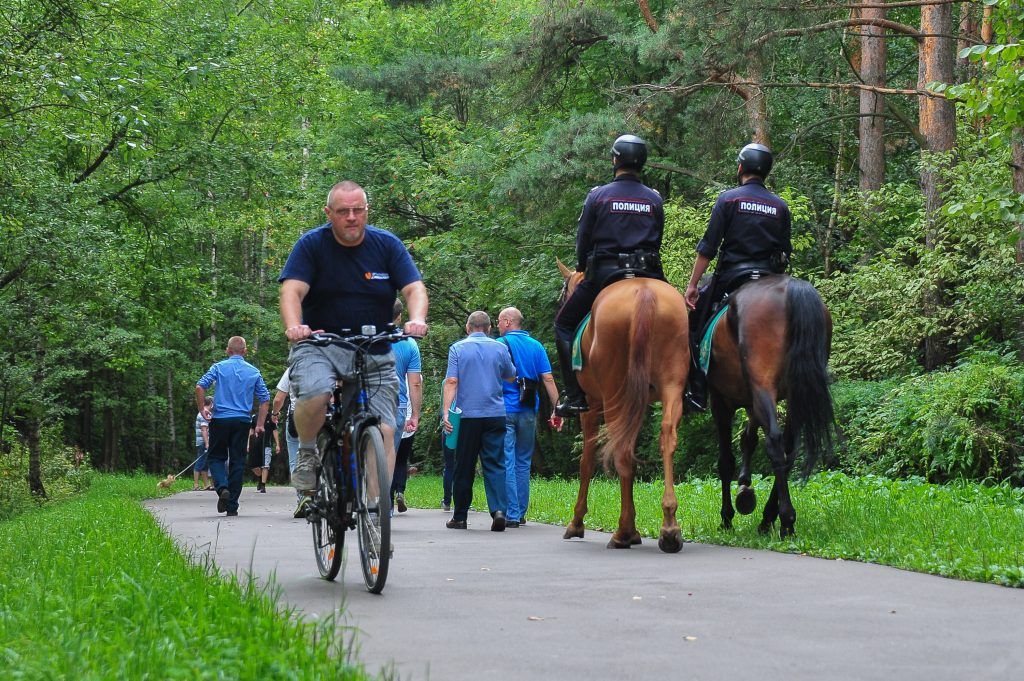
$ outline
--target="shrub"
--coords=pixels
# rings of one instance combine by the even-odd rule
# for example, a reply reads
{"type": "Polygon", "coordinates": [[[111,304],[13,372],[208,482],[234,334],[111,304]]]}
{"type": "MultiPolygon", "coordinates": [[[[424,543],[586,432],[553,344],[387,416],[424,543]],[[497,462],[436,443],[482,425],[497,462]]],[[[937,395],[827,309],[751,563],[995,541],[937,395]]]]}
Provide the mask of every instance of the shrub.
{"type": "MultiPolygon", "coordinates": [[[[44,428],[40,435],[40,458],[41,476],[49,500],[66,499],[79,493],[90,485],[94,472],[88,464],[88,458],[75,448],[62,444],[60,427],[44,428]]],[[[4,440],[11,443],[9,450],[0,453],[0,520],[5,520],[39,505],[40,501],[31,494],[28,483],[28,466],[29,456],[27,448],[16,436],[16,430],[7,426],[4,440]]]]}
{"type": "Polygon", "coordinates": [[[935,482],[957,479],[1022,481],[1024,474],[1024,426],[1021,422],[1019,409],[1024,400],[1024,369],[1012,356],[983,351],[971,353],[954,368],[867,387],[861,384],[853,384],[843,391],[837,412],[849,419],[843,429],[848,440],[843,457],[843,468],[855,473],[876,473],[896,477],[918,475],[935,482]],[[878,394],[888,386],[893,386],[880,400],[878,394]]]}

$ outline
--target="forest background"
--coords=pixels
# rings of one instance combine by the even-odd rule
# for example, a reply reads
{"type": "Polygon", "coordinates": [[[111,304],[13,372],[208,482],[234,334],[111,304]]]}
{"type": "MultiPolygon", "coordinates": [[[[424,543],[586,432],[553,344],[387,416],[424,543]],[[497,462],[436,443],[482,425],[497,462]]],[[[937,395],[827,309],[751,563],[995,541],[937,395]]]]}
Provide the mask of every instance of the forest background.
{"type": "MultiPolygon", "coordinates": [[[[57,496],[82,484],[90,469],[168,471],[193,458],[194,384],[235,334],[249,339],[251,360],[273,387],[285,366],[287,349],[277,311],[277,276],[296,237],[324,220],[322,206],[333,182],[354,178],[369,191],[372,223],[398,233],[414,255],[431,293],[430,334],[422,343],[426,392],[414,459],[436,468],[438,396],[448,345],[461,336],[468,312],[519,306],[531,332],[550,348],[560,280],[554,258],[572,262],[576,219],[587,191],[610,178],[609,146],[618,133],[639,133],[651,147],[645,178],[667,200],[663,259],[671,282],[684,286],[716,193],[734,184],[736,151],[751,139],[771,145],[777,160],[769,184],[789,202],[794,215],[794,274],[814,282],[836,321],[831,364],[839,425],[837,453],[827,465],[857,474],[1020,482],[1024,479],[1024,276],[1024,47],[1024,5],[1016,0],[852,2],[789,0],[450,0],[446,1],[186,0],[10,0],[0,8],[0,504],[0,518],[30,497],[57,496]]],[[[710,474],[716,457],[710,421],[702,415],[685,420],[676,462],[684,477],[710,474]]],[[[580,435],[572,426],[560,435],[542,428],[535,466],[538,473],[573,476],[580,435]]],[[[640,438],[641,474],[657,475],[650,431],[640,438]]]]}

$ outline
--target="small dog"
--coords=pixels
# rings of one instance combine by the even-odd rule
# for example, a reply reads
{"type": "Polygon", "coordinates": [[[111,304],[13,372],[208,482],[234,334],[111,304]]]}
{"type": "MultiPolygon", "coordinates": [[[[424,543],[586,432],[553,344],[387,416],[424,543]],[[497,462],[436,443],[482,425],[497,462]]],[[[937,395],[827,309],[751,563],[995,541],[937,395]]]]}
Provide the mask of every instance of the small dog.
{"type": "Polygon", "coordinates": [[[168,474],[165,479],[160,480],[157,484],[158,488],[169,488],[173,485],[177,478],[172,474],[168,474]]]}

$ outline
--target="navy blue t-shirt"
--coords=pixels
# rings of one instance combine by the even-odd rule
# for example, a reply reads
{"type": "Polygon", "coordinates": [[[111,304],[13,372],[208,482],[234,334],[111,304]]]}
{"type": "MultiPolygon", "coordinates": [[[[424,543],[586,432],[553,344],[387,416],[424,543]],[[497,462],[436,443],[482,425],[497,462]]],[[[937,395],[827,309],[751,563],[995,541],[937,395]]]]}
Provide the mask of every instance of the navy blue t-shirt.
{"type": "Polygon", "coordinates": [[[329,223],[308,231],[295,244],[278,280],[295,279],[306,283],[311,287],[302,302],[302,322],[312,328],[338,334],[346,328],[358,333],[362,325],[373,324],[379,329],[393,321],[393,307],[397,291],[422,278],[410,255],[401,240],[390,232],[367,225],[363,242],[356,247],[346,247],[336,242],[329,223]]]}

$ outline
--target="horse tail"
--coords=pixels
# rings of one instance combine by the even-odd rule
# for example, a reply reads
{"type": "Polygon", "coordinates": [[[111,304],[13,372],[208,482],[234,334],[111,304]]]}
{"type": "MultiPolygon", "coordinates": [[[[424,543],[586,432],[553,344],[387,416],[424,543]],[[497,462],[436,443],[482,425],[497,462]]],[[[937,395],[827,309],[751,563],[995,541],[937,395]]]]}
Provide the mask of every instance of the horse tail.
{"type": "Polygon", "coordinates": [[[788,349],[786,360],[787,404],[788,424],[795,436],[802,441],[806,455],[805,474],[809,474],[819,457],[831,453],[834,419],[833,403],[830,392],[827,367],[831,336],[826,308],[819,294],[809,282],[791,278],[786,295],[788,349]]]}
{"type": "Polygon", "coordinates": [[[647,286],[641,286],[637,292],[633,316],[631,320],[627,370],[622,385],[615,395],[610,410],[606,404],[605,414],[611,411],[614,415],[613,419],[606,422],[607,439],[602,449],[602,459],[606,468],[610,470],[617,452],[627,453],[629,466],[635,463],[635,444],[643,423],[650,393],[651,341],[657,309],[657,300],[653,291],[647,286]]]}

